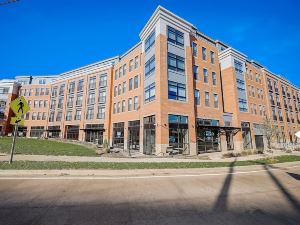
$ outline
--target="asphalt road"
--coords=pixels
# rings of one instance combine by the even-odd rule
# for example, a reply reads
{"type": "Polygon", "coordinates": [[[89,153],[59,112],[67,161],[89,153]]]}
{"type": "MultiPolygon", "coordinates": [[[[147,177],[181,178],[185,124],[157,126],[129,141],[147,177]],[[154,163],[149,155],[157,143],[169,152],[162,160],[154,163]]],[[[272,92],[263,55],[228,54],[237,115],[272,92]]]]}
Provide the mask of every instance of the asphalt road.
{"type": "Polygon", "coordinates": [[[300,164],[291,166],[279,167],[248,167],[238,168],[233,166],[225,169],[205,170],[174,171],[170,174],[162,173],[158,176],[140,175],[136,176],[129,172],[122,172],[122,176],[115,175],[111,177],[98,176],[94,177],[69,177],[65,181],[63,177],[58,177],[27,179],[0,178],[0,225],[29,225],[33,224],[42,225],[79,224],[83,225],[96,224],[133,224],[137,225],[150,224],[190,225],[197,224],[236,225],[234,224],[254,225],[300,224],[300,164]]]}

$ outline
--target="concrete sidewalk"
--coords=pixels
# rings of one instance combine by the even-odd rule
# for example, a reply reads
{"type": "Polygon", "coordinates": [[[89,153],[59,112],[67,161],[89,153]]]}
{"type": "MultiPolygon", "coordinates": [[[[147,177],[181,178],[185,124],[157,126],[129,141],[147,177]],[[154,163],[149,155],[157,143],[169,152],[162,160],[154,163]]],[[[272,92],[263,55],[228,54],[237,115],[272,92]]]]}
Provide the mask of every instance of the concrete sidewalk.
{"type": "MultiPolygon", "coordinates": [[[[262,159],[267,157],[285,155],[300,155],[300,152],[294,152],[291,154],[285,153],[281,151],[277,151],[272,154],[267,153],[263,154],[243,156],[235,158],[234,157],[230,158],[222,158],[222,152],[215,153],[211,153],[201,154],[200,156],[190,157],[185,158],[176,156],[172,157],[157,157],[153,156],[123,157],[115,157],[99,156],[95,157],[77,156],[65,156],[31,155],[24,155],[18,154],[14,155],[14,161],[53,161],[76,162],[146,162],[150,163],[171,162],[229,162],[238,161],[253,160],[262,159]]],[[[7,154],[2,154],[0,157],[0,161],[8,161],[10,156],[7,154]]]]}
{"type": "MultiPolygon", "coordinates": [[[[127,169],[118,170],[106,169],[73,169],[51,170],[0,170],[0,179],[13,178],[27,179],[36,178],[40,178],[71,179],[80,178],[87,179],[91,178],[102,179],[110,178],[114,179],[131,178],[138,178],[155,177],[159,178],[170,177],[177,177],[212,176],[217,176],[221,175],[228,174],[229,170],[228,167],[217,167],[215,168],[193,168],[171,169],[133,169],[135,170],[127,169]]],[[[254,173],[258,173],[266,170],[266,167],[262,165],[252,165],[250,166],[236,166],[234,170],[236,174],[254,173]]],[[[300,162],[288,162],[284,163],[280,163],[268,166],[268,170],[285,170],[289,168],[300,169],[300,162]]]]}

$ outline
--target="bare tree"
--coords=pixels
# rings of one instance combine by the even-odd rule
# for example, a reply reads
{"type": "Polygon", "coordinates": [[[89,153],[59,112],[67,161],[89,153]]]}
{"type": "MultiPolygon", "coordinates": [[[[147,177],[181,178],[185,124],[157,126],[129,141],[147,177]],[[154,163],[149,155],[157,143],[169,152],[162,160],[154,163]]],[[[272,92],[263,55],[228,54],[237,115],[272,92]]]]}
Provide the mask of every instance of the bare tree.
{"type": "Polygon", "coordinates": [[[265,136],[266,136],[268,146],[269,150],[271,148],[271,144],[272,140],[280,135],[280,132],[277,126],[275,126],[272,119],[268,117],[265,117],[263,123],[262,128],[265,136]]]}

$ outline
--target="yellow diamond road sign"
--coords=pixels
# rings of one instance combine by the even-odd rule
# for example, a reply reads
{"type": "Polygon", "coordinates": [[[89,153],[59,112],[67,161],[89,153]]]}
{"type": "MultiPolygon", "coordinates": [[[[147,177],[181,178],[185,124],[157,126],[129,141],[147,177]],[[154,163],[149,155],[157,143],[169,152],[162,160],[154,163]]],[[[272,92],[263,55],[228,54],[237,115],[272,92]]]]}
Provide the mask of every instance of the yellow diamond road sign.
{"type": "Polygon", "coordinates": [[[24,126],[25,120],[23,118],[17,117],[12,117],[11,120],[12,121],[10,122],[13,126],[14,125],[24,126]]]}
{"type": "Polygon", "coordinates": [[[23,96],[22,96],[18,98],[17,98],[13,101],[10,103],[11,110],[12,109],[16,116],[16,117],[20,117],[30,110],[30,108],[28,104],[23,96]]]}

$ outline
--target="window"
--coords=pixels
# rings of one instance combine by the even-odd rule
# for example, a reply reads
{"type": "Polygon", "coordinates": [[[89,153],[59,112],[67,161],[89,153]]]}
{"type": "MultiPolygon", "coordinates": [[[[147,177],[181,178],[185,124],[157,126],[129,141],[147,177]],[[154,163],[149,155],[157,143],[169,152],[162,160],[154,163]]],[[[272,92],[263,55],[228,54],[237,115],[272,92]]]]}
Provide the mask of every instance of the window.
{"type": "Polygon", "coordinates": [[[210,51],[210,59],[212,64],[216,63],[215,62],[215,53],[212,51],[210,51]]]}
{"type": "Polygon", "coordinates": [[[196,89],[194,92],[195,102],[196,105],[200,105],[200,91],[196,89]]]}
{"type": "Polygon", "coordinates": [[[153,31],[147,38],[145,41],[145,52],[147,52],[155,43],[155,31],[153,31]]]}
{"type": "Polygon", "coordinates": [[[168,68],[172,70],[180,72],[184,72],[185,70],[185,59],[181,57],[174,54],[168,52],[168,68]]]}
{"type": "Polygon", "coordinates": [[[138,76],[137,74],[134,78],[134,89],[138,88],[139,81],[138,76]]]}
{"type": "MultiPolygon", "coordinates": [[[[49,122],[54,122],[54,112],[50,112],[49,118],[49,122]]],[[[26,115],[26,120],[27,118],[28,120],[27,115],[29,116],[29,113],[27,114],[26,115]]]]}
{"type": "Polygon", "coordinates": [[[124,99],[122,102],[122,112],[125,112],[126,103],[124,99]]]}
{"type": "Polygon", "coordinates": [[[135,57],[135,63],[134,61],[135,65],[135,70],[137,68],[139,64],[138,60],[138,56],[135,57]]]}
{"type": "Polygon", "coordinates": [[[202,59],[205,60],[206,60],[206,48],[204,47],[202,47],[202,59]]]}
{"type": "Polygon", "coordinates": [[[37,116],[37,120],[41,120],[41,112],[38,112],[37,116]]]}
{"type": "MultiPolygon", "coordinates": [[[[49,95],[49,88],[46,88],[45,91],[45,95],[49,95]]],[[[32,95],[30,93],[29,91],[29,95],[32,95]]]]}
{"type": "Polygon", "coordinates": [[[40,95],[43,96],[45,92],[45,90],[46,89],[42,88],[40,90],[40,95]]]}
{"type": "Polygon", "coordinates": [[[237,87],[238,91],[245,91],[245,82],[243,80],[237,79],[236,78],[237,82],[237,87]]]}
{"type": "Polygon", "coordinates": [[[94,115],[94,109],[92,108],[88,108],[87,110],[86,119],[93,119],[94,115]]]}
{"type": "Polygon", "coordinates": [[[116,85],[114,88],[114,97],[118,96],[117,95],[117,92],[118,88],[116,85]]]}
{"type": "Polygon", "coordinates": [[[36,120],[37,116],[37,114],[38,113],[34,112],[32,114],[32,120],[36,120]]]}
{"type": "Polygon", "coordinates": [[[121,66],[119,69],[119,78],[122,77],[123,69],[121,66]]]}
{"type": "Polygon", "coordinates": [[[120,102],[118,102],[117,105],[117,113],[120,113],[120,102]]]}
{"type": "Polygon", "coordinates": [[[181,32],[169,26],[168,27],[168,41],[179,46],[184,46],[184,34],[181,32]]]}
{"type": "Polygon", "coordinates": [[[123,76],[125,76],[127,71],[127,67],[125,63],[123,66],[123,76]]]}
{"type": "Polygon", "coordinates": [[[246,112],[247,110],[247,101],[244,99],[239,98],[238,100],[239,104],[239,110],[242,112],[246,112]]]}
{"type": "Polygon", "coordinates": [[[39,108],[42,108],[43,106],[43,100],[40,100],[39,103],[39,108]]]}
{"type": "Polygon", "coordinates": [[[134,59],[130,60],[129,65],[129,71],[130,73],[133,69],[133,60],[134,59]]]}
{"type": "MultiPolygon", "coordinates": [[[[61,121],[62,117],[62,112],[58,112],[56,117],[56,121],[61,121]]],[[[70,119],[68,118],[70,121],[71,119],[70,117],[70,119]]],[[[68,121],[67,118],[65,119],[68,121]]],[[[69,113],[71,113],[70,111],[69,113]]]]}
{"type": "Polygon", "coordinates": [[[210,105],[210,99],[209,92],[205,92],[205,106],[209,107],[210,105]]]}
{"type": "Polygon", "coordinates": [[[131,77],[129,80],[129,91],[132,90],[133,86],[133,79],[131,77]]]}
{"type": "Polygon", "coordinates": [[[72,119],[72,111],[67,111],[66,116],[66,121],[71,121],[72,119]]]}
{"type": "Polygon", "coordinates": [[[39,88],[36,88],[35,96],[39,96],[40,90],[39,88]]]}
{"type": "Polygon", "coordinates": [[[118,95],[121,95],[122,91],[122,85],[120,83],[118,86],[118,95]]]}
{"type": "Polygon", "coordinates": [[[77,106],[81,107],[82,105],[83,96],[82,95],[78,95],[76,101],[76,106],[77,106]]]}
{"type": "Polygon", "coordinates": [[[51,100],[50,109],[55,109],[56,104],[56,100],[54,99],[51,100]]]}
{"type": "Polygon", "coordinates": [[[148,85],[145,89],[145,103],[151,102],[151,101],[155,100],[155,83],[153,82],[152,84],[148,85]]]}
{"type": "Polygon", "coordinates": [[[1,87],[0,90],[0,94],[8,94],[9,90],[9,88],[3,87],[1,87]]]}
{"type": "Polygon", "coordinates": [[[136,95],[134,98],[134,110],[137,110],[138,108],[138,98],[136,95]]]}
{"type": "Polygon", "coordinates": [[[37,108],[39,103],[38,100],[35,100],[34,103],[34,108],[37,108]]]}
{"type": "MultiPolygon", "coordinates": [[[[238,61],[239,60],[234,60],[234,63],[235,71],[239,73],[243,73],[243,66],[242,62],[238,61]]],[[[252,76],[252,71],[250,71],[250,75],[252,76]]]]}
{"type": "Polygon", "coordinates": [[[197,45],[194,41],[192,44],[192,52],[194,57],[197,57],[197,45]]]}
{"type": "Polygon", "coordinates": [[[127,92],[126,91],[126,81],[124,81],[123,83],[123,87],[122,90],[123,88],[123,93],[127,92]]]}
{"type": "Polygon", "coordinates": [[[81,118],[81,110],[79,109],[77,109],[75,113],[74,121],[75,120],[80,120],[81,118]]]}
{"type": "Polygon", "coordinates": [[[63,97],[62,97],[58,99],[58,104],[57,108],[62,109],[63,107],[63,99],[64,101],[63,97]]]}
{"type": "Polygon", "coordinates": [[[186,100],[186,89],[185,84],[177,83],[178,82],[169,81],[168,84],[168,98],[171,99],[175,100],[184,101],[186,100]]]}
{"type": "Polygon", "coordinates": [[[128,111],[132,111],[132,98],[129,98],[128,101],[128,111]]]}
{"type": "Polygon", "coordinates": [[[69,96],[67,102],[67,107],[73,107],[73,101],[74,97],[73,96],[69,96]]]}
{"type": "Polygon", "coordinates": [[[99,86],[102,87],[106,87],[107,85],[107,74],[102,74],[100,77],[100,79],[99,86]]]}
{"type": "Polygon", "coordinates": [[[155,56],[152,56],[145,64],[145,77],[149,76],[151,73],[155,71],[155,56]]]}
{"type": "Polygon", "coordinates": [[[118,70],[115,70],[115,74],[114,79],[117,80],[118,76],[118,70]]]}
{"type": "Polygon", "coordinates": [[[74,81],[70,83],[69,86],[69,93],[74,93],[75,87],[75,82],[74,81]]]}
{"type": "Polygon", "coordinates": [[[103,106],[98,106],[97,120],[98,119],[105,119],[105,107],[103,106]]]}
{"type": "Polygon", "coordinates": [[[94,76],[92,77],[90,77],[89,82],[89,90],[97,88],[96,87],[96,77],[94,76]]]}
{"type": "Polygon", "coordinates": [[[64,95],[65,85],[66,84],[62,84],[61,86],[60,84],[59,95],[64,95]]]}
{"type": "Polygon", "coordinates": [[[94,104],[95,102],[95,93],[89,93],[88,95],[88,99],[87,104],[94,104]]]}
{"type": "Polygon", "coordinates": [[[116,103],[114,103],[113,108],[113,114],[117,113],[116,112],[116,103]]]}
{"type": "Polygon", "coordinates": [[[193,67],[193,71],[194,79],[197,80],[198,78],[198,66],[194,65],[193,67]]]}
{"type": "Polygon", "coordinates": [[[205,68],[203,68],[203,75],[204,83],[208,83],[208,76],[207,69],[205,68]]]}
{"type": "Polygon", "coordinates": [[[106,90],[100,90],[99,93],[98,102],[101,103],[106,103],[106,90]]]}
{"type": "Polygon", "coordinates": [[[57,87],[54,87],[52,90],[51,95],[52,97],[56,97],[57,95],[57,87]]]}
{"type": "Polygon", "coordinates": [[[77,90],[77,92],[79,92],[83,91],[83,88],[84,80],[82,79],[78,81],[77,90]]]}
{"type": "Polygon", "coordinates": [[[219,107],[218,104],[218,95],[216,94],[214,94],[214,108],[218,108],[219,107]]]}
{"type": "Polygon", "coordinates": [[[217,83],[216,76],[216,73],[214,72],[212,72],[212,80],[214,87],[217,83]]]}
{"type": "Polygon", "coordinates": [[[42,115],[42,120],[46,120],[46,112],[43,112],[42,115]]]}
{"type": "Polygon", "coordinates": [[[39,79],[39,84],[46,84],[46,80],[44,79],[40,80],[39,79]]]}
{"type": "MultiPolygon", "coordinates": [[[[31,106],[31,100],[28,100],[28,105],[31,106]]],[[[0,104],[0,106],[1,106],[1,105],[0,104]]]]}

